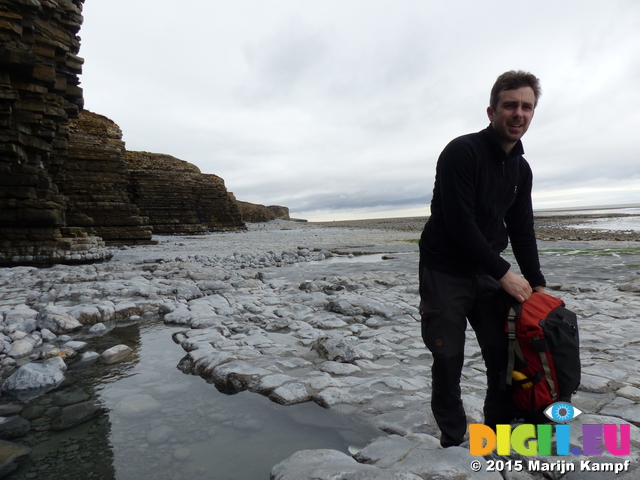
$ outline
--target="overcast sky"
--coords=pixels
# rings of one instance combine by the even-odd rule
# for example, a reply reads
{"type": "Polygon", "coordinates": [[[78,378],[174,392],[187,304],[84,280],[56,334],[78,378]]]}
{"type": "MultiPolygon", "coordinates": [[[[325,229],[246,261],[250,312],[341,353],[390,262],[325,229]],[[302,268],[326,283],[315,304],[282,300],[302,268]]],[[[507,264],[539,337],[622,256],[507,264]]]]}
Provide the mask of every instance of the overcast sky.
{"type": "Polygon", "coordinates": [[[81,80],[87,109],[107,116],[122,128],[127,149],[169,154],[197,165],[202,172],[218,174],[240,201],[289,206],[292,217],[314,220],[428,215],[437,157],[451,138],[486,128],[489,91],[497,76],[508,69],[527,69],[540,78],[543,92],[531,126],[523,140],[527,159],[534,169],[534,208],[640,203],[640,2],[636,0],[535,0],[338,0],[86,0],[80,56],[86,59],[81,80]]]}

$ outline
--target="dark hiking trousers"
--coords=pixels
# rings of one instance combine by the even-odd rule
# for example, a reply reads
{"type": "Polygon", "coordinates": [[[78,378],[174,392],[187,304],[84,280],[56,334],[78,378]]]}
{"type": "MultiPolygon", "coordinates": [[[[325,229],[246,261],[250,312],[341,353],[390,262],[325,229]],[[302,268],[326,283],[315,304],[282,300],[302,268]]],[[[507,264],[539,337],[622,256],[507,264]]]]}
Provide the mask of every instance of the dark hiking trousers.
{"type": "Polygon", "coordinates": [[[509,306],[514,300],[502,289],[497,281],[488,275],[476,277],[459,277],[423,268],[421,272],[420,293],[421,297],[422,337],[433,356],[431,405],[434,416],[442,433],[441,445],[445,447],[458,445],[463,442],[467,427],[467,422],[461,398],[460,380],[464,359],[465,332],[467,319],[475,332],[487,370],[487,392],[484,405],[484,423],[495,429],[496,424],[509,424],[513,416],[511,390],[507,388],[505,380],[508,352],[508,339],[505,330],[505,322],[509,306]]]}

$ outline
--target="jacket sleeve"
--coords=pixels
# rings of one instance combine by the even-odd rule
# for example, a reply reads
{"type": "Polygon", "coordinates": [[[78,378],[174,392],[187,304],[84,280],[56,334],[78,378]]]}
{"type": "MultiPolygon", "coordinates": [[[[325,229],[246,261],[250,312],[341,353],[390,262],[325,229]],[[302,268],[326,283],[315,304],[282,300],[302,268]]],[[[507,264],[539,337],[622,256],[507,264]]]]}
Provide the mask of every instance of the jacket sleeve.
{"type": "Polygon", "coordinates": [[[510,268],[510,264],[491,248],[491,244],[486,240],[475,219],[476,185],[479,171],[481,167],[471,146],[464,142],[457,142],[453,140],[443,151],[438,162],[438,175],[440,175],[440,200],[448,236],[455,244],[457,249],[474,265],[479,267],[496,279],[502,278],[510,268]]]}
{"type": "Polygon", "coordinates": [[[528,280],[532,287],[545,286],[546,282],[541,272],[534,226],[534,218],[531,198],[532,184],[532,174],[531,169],[526,160],[521,159],[520,176],[521,180],[515,200],[507,212],[505,221],[514,255],[524,277],[528,280]]]}

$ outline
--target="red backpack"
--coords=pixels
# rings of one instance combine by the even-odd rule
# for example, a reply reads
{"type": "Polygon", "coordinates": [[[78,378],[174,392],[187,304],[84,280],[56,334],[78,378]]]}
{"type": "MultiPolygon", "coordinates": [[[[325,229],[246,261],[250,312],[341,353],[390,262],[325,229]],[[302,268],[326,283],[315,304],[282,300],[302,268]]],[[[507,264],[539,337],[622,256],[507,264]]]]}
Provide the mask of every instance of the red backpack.
{"type": "Polygon", "coordinates": [[[506,324],[506,330],[509,335],[509,360],[506,379],[508,385],[513,385],[513,397],[516,408],[523,412],[539,412],[552,403],[559,401],[569,402],[580,383],[579,335],[576,314],[566,308],[562,300],[544,293],[534,292],[526,302],[511,307],[506,324]]]}

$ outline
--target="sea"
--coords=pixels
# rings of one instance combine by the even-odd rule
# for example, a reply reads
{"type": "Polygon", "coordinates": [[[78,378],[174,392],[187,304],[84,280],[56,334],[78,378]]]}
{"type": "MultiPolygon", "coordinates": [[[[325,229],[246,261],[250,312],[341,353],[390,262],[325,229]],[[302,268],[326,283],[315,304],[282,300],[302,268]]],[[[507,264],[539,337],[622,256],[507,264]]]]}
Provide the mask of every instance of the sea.
{"type": "Polygon", "coordinates": [[[580,229],[598,229],[614,231],[640,231],[640,204],[625,204],[623,205],[612,205],[588,207],[580,207],[536,210],[535,214],[540,216],[549,215],[589,215],[599,217],[599,218],[590,219],[587,223],[579,223],[570,227],[580,229]]]}

